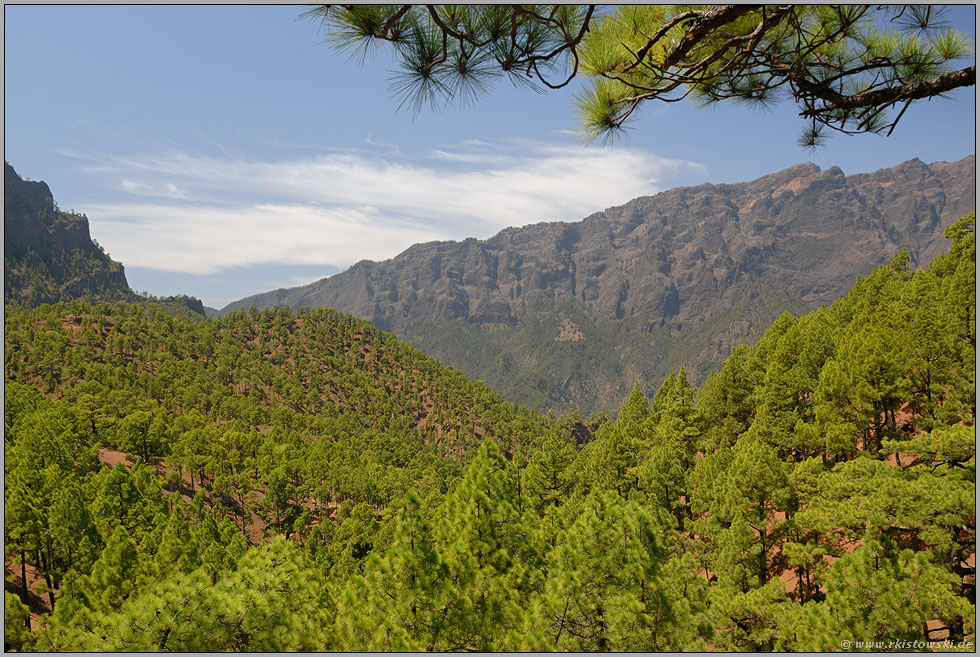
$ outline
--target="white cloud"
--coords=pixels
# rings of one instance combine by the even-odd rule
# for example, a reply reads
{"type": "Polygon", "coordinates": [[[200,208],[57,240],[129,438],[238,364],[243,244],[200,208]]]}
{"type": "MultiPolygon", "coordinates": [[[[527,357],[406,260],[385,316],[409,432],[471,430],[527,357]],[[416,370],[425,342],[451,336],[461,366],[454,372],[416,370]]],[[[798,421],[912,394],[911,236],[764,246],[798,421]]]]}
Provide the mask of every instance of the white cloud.
{"type": "Polygon", "coordinates": [[[121,184],[124,191],[136,194],[149,193],[153,191],[153,186],[143,183],[138,183],[125,178],[122,178],[121,184]]]}
{"type": "Polygon", "coordinates": [[[163,196],[178,199],[186,200],[187,197],[184,191],[174,184],[170,182],[158,189],[156,185],[147,183],[136,182],[126,178],[122,178],[121,183],[122,189],[127,193],[145,196],[163,196]],[[164,192],[159,190],[165,189],[164,192]]]}
{"type": "Polygon", "coordinates": [[[361,258],[378,259],[388,258],[415,242],[436,239],[442,235],[418,227],[394,228],[369,221],[368,216],[355,210],[320,208],[302,205],[258,205],[247,207],[221,207],[154,204],[114,204],[93,206],[89,211],[99,235],[105,235],[106,246],[114,259],[147,268],[196,274],[211,274],[226,268],[264,263],[327,264],[338,261],[348,264],[361,258]]]}
{"type": "Polygon", "coordinates": [[[317,264],[344,267],[362,259],[386,259],[420,241],[488,237],[504,227],[554,220],[575,221],[604,208],[662,190],[664,178],[701,167],[693,162],[666,159],[642,150],[588,148],[571,144],[515,139],[494,144],[473,140],[452,148],[439,148],[414,159],[390,150],[384,153],[353,151],[327,153],[301,159],[266,161],[214,157],[174,151],[151,157],[103,157],[98,168],[122,177],[125,192],[156,197],[150,202],[105,202],[85,207],[94,231],[116,260],[143,267],[200,274],[259,263],[317,264]]]}

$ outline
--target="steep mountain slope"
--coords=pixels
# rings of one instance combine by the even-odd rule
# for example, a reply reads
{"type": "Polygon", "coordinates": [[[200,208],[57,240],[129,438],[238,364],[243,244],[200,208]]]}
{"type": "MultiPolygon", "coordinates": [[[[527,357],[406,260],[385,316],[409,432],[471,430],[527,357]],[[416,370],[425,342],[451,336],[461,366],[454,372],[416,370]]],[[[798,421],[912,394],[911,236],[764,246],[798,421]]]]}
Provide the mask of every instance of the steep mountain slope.
{"type": "Polygon", "coordinates": [[[112,260],[90,237],[86,216],[60,211],[55,205],[51,191],[45,182],[23,181],[10,164],[5,162],[4,171],[4,240],[5,262],[5,302],[17,300],[32,305],[77,297],[105,300],[124,300],[131,296],[122,265],[112,260]]]}
{"type": "Polygon", "coordinates": [[[869,174],[846,176],[837,166],[823,171],[813,164],[802,164],[748,183],[677,188],[598,213],[576,223],[553,222],[506,229],[490,239],[418,244],[385,263],[362,261],[345,272],[306,286],[252,296],[225,307],[224,312],[253,306],[332,307],[364,317],[474,378],[483,378],[506,397],[545,408],[579,407],[585,411],[618,406],[635,378],[642,381],[650,393],[669,372],[684,365],[695,382],[720,362],[737,342],[754,342],[782,310],[803,311],[829,303],[846,292],[856,277],[889,260],[900,248],[907,248],[914,264],[926,264],[943,249],[943,228],[975,207],[975,156],[957,162],[926,165],[917,159],[869,174]]]}
{"type": "MultiPolygon", "coordinates": [[[[5,303],[18,302],[29,306],[71,300],[144,302],[145,300],[130,289],[125,276],[123,265],[113,260],[90,236],[88,220],[85,215],[61,211],[55,203],[49,187],[43,181],[24,181],[9,163],[4,164],[4,215],[5,303]]],[[[174,312],[204,315],[203,306],[199,300],[182,295],[153,300],[174,312]]]]}

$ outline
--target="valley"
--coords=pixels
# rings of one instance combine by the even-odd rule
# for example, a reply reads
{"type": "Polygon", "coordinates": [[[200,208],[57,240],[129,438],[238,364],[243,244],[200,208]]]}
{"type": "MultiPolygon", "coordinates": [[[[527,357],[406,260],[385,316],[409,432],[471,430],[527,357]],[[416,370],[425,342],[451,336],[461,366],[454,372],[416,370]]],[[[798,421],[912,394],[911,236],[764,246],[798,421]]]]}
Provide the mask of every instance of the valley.
{"type": "Polygon", "coordinates": [[[976,652],[976,7],[972,5],[280,5],[37,5],[5,5],[4,330],[4,651],[14,653],[699,653],[976,652]]]}
{"type": "MultiPolygon", "coordinates": [[[[631,282],[615,302],[580,290],[575,243],[600,244],[599,227],[621,232],[604,248],[625,250],[646,219],[620,224],[603,214],[582,222],[593,233],[572,240],[569,226],[535,225],[530,233],[570,240],[547,271],[510,266],[512,299],[490,323],[446,315],[427,338],[478,363],[558,372],[570,406],[582,384],[613,396],[614,385],[646,371],[633,358],[656,363],[691,362],[722,334],[736,342],[774,315],[756,343],[738,343],[714,370],[674,368],[650,394],[650,380],[634,383],[624,403],[584,416],[581,410],[546,414],[514,403],[365,319],[332,308],[249,307],[206,319],[186,297],[147,299],[131,293],[118,263],[95,255],[71,279],[86,282],[78,299],[58,278],[63,268],[30,265],[34,283],[13,285],[5,307],[5,647],[9,650],[72,651],[494,651],[839,650],[842,622],[848,636],[900,636],[901,640],[966,645],[975,640],[975,214],[968,214],[939,229],[935,208],[958,207],[952,188],[940,203],[918,204],[902,225],[871,218],[860,254],[879,254],[904,233],[921,241],[861,276],[845,296],[825,303],[831,288],[790,272],[831,256],[782,253],[793,240],[770,229],[770,248],[745,247],[729,288],[711,288],[732,306],[714,315],[689,296],[710,238],[689,227],[665,243],[703,255],[665,258],[673,292],[651,311],[638,257],[616,265],[631,282]],[[902,600],[875,614],[868,600],[902,600]],[[819,309],[793,315],[785,308],[817,302],[819,309]],[[60,295],[52,304],[29,291],[60,295]],[[649,311],[665,317],[651,329],[649,311]]],[[[409,250],[427,257],[361,264],[340,277],[373,271],[414,272],[418,294],[445,313],[457,312],[426,290],[488,271],[491,244],[522,245],[521,228],[489,241],[420,245],[409,250]]],[[[841,175],[798,168],[775,178],[795,196],[821,183],[840,190],[841,175]]],[[[79,215],[49,226],[52,235],[88,232],[79,215]]],[[[847,183],[891,190],[894,170],[847,183]]],[[[815,238],[831,239],[813,220],[783,229],[815,238]]],[[[541,374],[518,377],[507,390],[549,385],[541,374]]],[[[899,169],[956,174],[965,163],[899,169]]],[[[7,239],[17,240],[26,223],[7,223],[7,239]]],[[[585,280],[607,286],[601,264],[585,280]]],[[[51,217],[50,193],[34,212],[51,217]]],[[[396,308],[401,294],[395,285],[386,302],[396,308]]],[[[494,258],[524,262],[505,249],[494,258]]],[[[827,276],[847,277],[843,264],[827,276]]]]}
{"type": "Polygon", "coordinates": [[[591,413],[620,405],[635,380],[651,395],[667,375],[683,366],[693,382],[700,382],[740,343],[754,343],[783,311],[805,312],[830,303],[847,292],[855,280],[906,248],[914,266],[925,266],[944,249],[943,228],[975,208],[975,157],[956,162],[927,164],[915,160],[872,173],[845,176],[840,169],[804,164],[746,183],[672,189],[652,197],[639,198],[574,223],[544,223],[506,229],[490,239],[418,244],[387,262],[360,262],[344,272],[304,286],[259,294],[228,305],[222,312],[255,307],[331,307],[363,317],[471,377],[484,380],[507,398],[546,411],[591,413]],[[584,336],[580,341],[555,341],[563,321],[575,322],[584,336]]]}

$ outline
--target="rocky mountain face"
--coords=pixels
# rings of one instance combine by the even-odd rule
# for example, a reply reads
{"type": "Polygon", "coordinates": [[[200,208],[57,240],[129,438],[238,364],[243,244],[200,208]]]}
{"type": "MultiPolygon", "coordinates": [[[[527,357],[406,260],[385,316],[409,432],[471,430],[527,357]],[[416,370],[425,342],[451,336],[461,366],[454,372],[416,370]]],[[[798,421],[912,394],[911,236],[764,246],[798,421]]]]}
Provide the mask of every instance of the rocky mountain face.
{"type": "Polygon", "coordinates": [[[506,229],[490,239],[418,244],[385,262],[362,261],[342,273],[305,286],[252,296],[227,306],[222,312],[253,306],[332,307],[362,317],[398,335],[470,377],[484,379],[508,398],[543,408],[592,410],[618,407],[636,378],[652,393],[664,376],[684,365],[694,382],[720,363],[736,343],[755,341],[782,311],[802,312],[827,304],[847,292],[855,281],[905,247],[916,265],[923,266],[949,247],[942,230],[975,207],[975,156],[957,162],[926,164],[916,159],[872,173],[847,176],[836,166],[823,171],[813,164],[801,164],[747,183],[678,188],[636,199],[574,223],[553,222],[506,229]]]}
{"type": "Polygon", "coordinates": [[[45,182],[23,180],[9,163],[4,164],[4,223],[5,303],[19,301],[34,305],[74,298],[86,298],[102,300],[120,300],[132,293],[128,286],[122,265],[112,260],[91,240],[87,218],[81,215],[59,211],[50,190],[45,182]]]}
{"type": "MultiPolygon", "coordinates": [[[[9,163],[4,164],[4,217],[5,303],[23,303],[29,306],[78,299],[95,302],[120,301],[143,303],[147,301],[129,288],[122,264],[113,260],[91,237],[87,216],[59,210],[47,183],[23,180],[9,163]]],[[[204,316],[204,309],[200,300],[184,295],[153,300],[162,306],[204,316]]]]}

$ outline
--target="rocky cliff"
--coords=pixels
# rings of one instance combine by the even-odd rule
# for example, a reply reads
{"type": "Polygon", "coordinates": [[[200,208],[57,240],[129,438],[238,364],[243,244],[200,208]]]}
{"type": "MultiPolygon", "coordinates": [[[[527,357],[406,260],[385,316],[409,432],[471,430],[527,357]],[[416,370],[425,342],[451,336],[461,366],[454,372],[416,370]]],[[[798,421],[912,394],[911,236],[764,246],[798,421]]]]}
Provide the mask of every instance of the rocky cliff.
{"type": "MultiPolygon", "coordinates": [[[[22,303],[29,306],[78,299],[94,302],[108,302],[121,301],[143,303],[148,302],[129,288],[122,264],[113,260],[91,237],[87,216],[59,210],[47,183],[22,179],[10,164],[4,163],[4,217],[5,303],[22,303]]],[[[204,316],[204,308],[199,299],[183,295],[152,300],[169,312],[204,316]]]]}
{"type": "Polygon", "coordinates": [[[924,265],[948,246],[942,231],[958,217],[975,209],[975,156],[953,163],[925,164],[917,159],[872,173],[847,176],[836,166],[823,171],[813,164],[801,164],[747,183],[678,188],[636,199],[574,223],[544,223],[504,230],[490,239],[418,244],[386,262],[362,261],[342,273],[302,287],[256,295],[228,305],[224,311],[256,305],[327,306],[355,314],[395,333],[473,378],[482,378],[510,398],[544,408],[616,408],[636,378],[653,390],[665,375],[683,365],[695,381],[726,357],[734,343],[754,341],[783,310],[801,312],[829,303],[846,292],[856,279],[906,247],[914,264],[924,265]]]}
{"type": "Polygon", "coordinates": [[[56,206],[47,183],[23,180],[9,163],[4,163],[4,225],[5,303],[16,301],[34,305],[76,298],[92,300],[125,300],[134,295],[128,286],[122,265],[114,261],[91,239],[86,216],[60,211],[56,206]]]}

